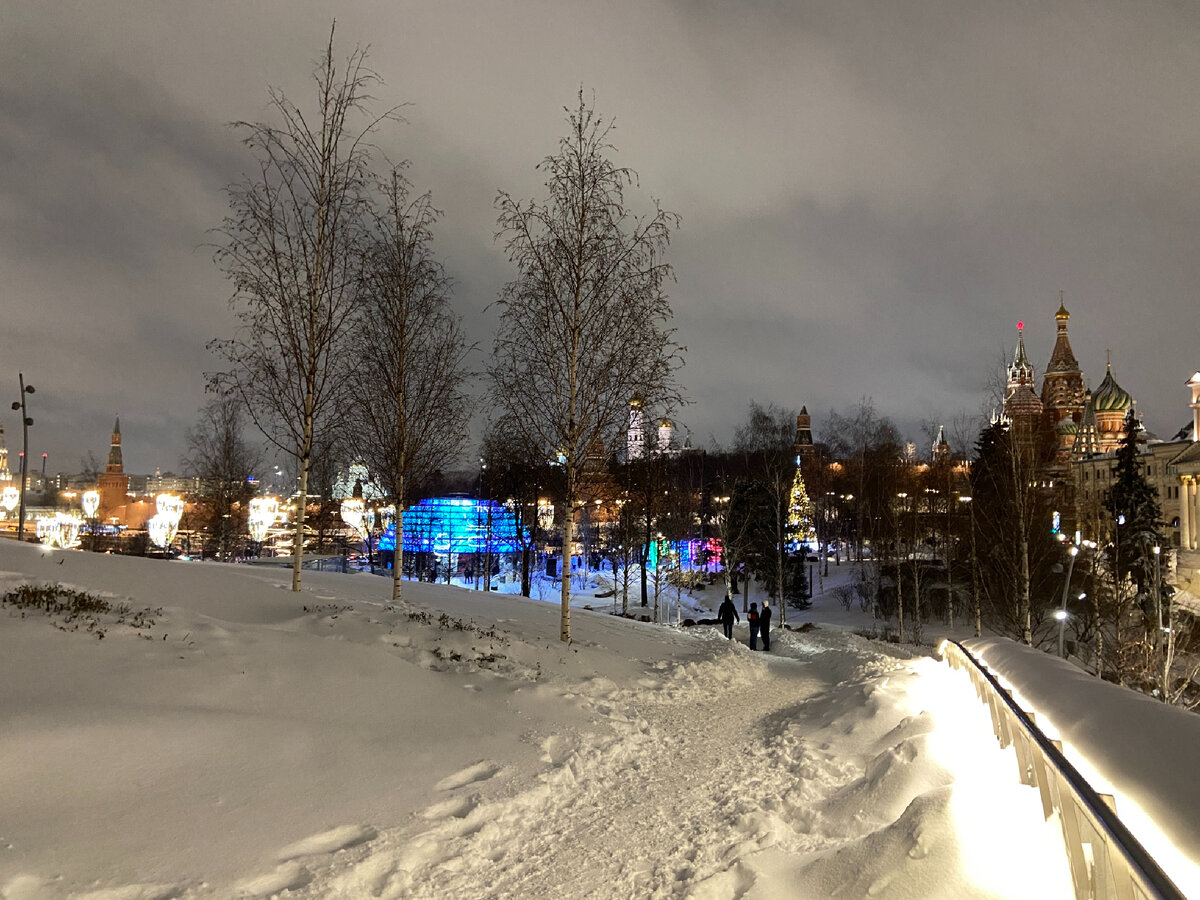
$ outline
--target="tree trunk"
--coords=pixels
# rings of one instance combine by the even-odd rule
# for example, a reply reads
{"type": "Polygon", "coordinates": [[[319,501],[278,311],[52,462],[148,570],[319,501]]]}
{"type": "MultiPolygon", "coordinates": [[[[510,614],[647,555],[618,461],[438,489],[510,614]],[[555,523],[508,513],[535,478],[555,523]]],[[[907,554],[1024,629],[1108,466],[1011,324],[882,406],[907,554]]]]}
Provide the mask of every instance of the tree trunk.
{"type": "Polygon", "coordinates": [[[307,454],[301,460],[301,467],[298,502],[294,533],[292,591],[299,592],[302,588],[301,574],[303,555],[307,491],[310,461],[307,454]]]}
{"type": "Polygon", "coordinates": [[[395,497],[396,509],[394,518],[395,528],[395,535],[393,555],[393,570],[392,603],[400,603],[402,596],[404,529],[404,477],[401,471],[397,476],[397,493],[395,497]]]}
{"type": "Polygon", "coordinates": [[[571,643],[570,624],[570,570],[571,550],[573,542],[573,508],[574,500],[573,473],[568,473],[568,484],[567,495],[565,499],[565,512],[563,528],[563,544],[561,580],[561,601],[560,640],[566,643],[571,643]]]}
{"type": "Polygon", "coordinates": [[[1028,539],[1023,523],[1019,546],[1020,558],[1018,595],[1019,611],[1023,630],[1022,639],[1026,645],[1032,646],[1030,582],[1029,553],[1028,539]]]}

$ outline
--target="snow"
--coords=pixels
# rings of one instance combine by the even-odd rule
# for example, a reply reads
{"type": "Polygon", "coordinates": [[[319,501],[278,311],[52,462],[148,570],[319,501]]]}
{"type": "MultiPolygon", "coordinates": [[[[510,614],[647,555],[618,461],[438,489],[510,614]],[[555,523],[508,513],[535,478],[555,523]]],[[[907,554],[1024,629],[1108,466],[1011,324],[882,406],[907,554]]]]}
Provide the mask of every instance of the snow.
{"type": "MultiPolygon", "coordinates": [[[[557,602],[406,581],[404,603],[390,604],[387,578],[306,571],[301,595],[291,593],[287,569],[115,557],[0,542],[0,593],[29,582],[77,587],[146,613],[152,625],[105,613],[91,632],[45,614],[0,611],[0,898],[146,900],[285,896],[289,898],[795,898],[1063,898],[1073,896],[1058,823],[1043,820],[1038,792],[1019,784],[1012,750],[1001,750],[968,680],[922,650],[874,642],[849,631],[862,616],[821,597],[812,611],[788,618],[821,623],[805,633],[774,628],[771,653],[749,651],[744,621],[727,642],[716,627],[668,628],[609,615],[611,601],[582,600],[572,613],[573,645],[559,642],[557,602]]],[[[718,605],[719,588],[699,593],[683,615],[718,605]]],[[[844,564],[825,585],[854,576],[844,564]]]]}

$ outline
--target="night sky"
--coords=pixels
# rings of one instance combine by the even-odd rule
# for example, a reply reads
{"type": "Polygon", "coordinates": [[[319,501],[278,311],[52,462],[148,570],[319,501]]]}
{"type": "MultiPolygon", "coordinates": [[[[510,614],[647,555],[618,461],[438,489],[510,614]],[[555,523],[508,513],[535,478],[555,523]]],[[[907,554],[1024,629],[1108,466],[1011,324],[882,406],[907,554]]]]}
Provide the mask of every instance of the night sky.
{"type": "Polygon", "coordinates": [[[405,123],[383,131],[378,144],[393,160],[410,159],[410,177],[445,213],[434,245],[456,283],[455,302],[472,339],[487,349],[496,317],[485,309],[512,274],[494,237],[498,188],[526,198],[541,188],[534,165],[554,148],[580,84],[616,126],[617,161],[639,171],[642,190],[684,218],[671,247],[676,337],[689,349],[681,380],[691,402],[676,417],[694,444],[727,443],[751,400],[810,410],[818,439],[826,412],[867,398],[922,444],[921,422],[979,413],[1024,321],[1028,351],[1040,374],[1053,347],[1060,290],[1071,313],[1071,340],[1090,387],[1104,378],[1106,349],[1118,382],[1134,395],[1149,430],[1167,438],[1190,419],[1185,382],[1200,366],[1196,298],[1200,291],[1200,5],[1180,2],[650,2],[305,3],[301,2],[0,2],[0,415],[13,459],[20,446],[16,374],[33,383],[31,457],[49,452],[48,471],[76,472],[88,450],[104,461],[114,415],[121,415],[127,472],[178,471],[185,433],[203,400],[203,373],[217,367],[204,343],[233,332],[228,285],[206,245],[227,209],[224,187],[251,169],[252,160],[227,122],[266,119],[269,84],[308,106],[312,60],[323,50],[335,9],[339,56],[362,43],[381,78],[379,106],[405,103],[405,123]]]}

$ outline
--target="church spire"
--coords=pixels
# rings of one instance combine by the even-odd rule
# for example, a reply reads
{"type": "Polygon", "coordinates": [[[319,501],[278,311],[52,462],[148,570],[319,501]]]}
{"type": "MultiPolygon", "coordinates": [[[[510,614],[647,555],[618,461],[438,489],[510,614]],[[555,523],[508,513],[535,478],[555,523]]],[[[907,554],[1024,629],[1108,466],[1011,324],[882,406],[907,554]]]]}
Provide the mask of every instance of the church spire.
{"type": "Polygon", "coordinates": [[[1073,353],[1068,336],[1068,323],[1070,315],[1066,308],[1063,298],[1063,292],[1060,291],[1060,306],[1055,315],[1057,330],[1056,342],[1047,367],[1047,372],[1075,373],[1081,372],[1078,362],[1073,353]]]}
{"type": "Polygon", "coordinates": [[[1034,380],[1034,373],[1033,366],[1029,361],[1023,340],[1023,322],[1018,322],[1018,342],[1014,354],[1014,360],[1008,369],[1008,390],[1010,394],[1020,385],[1024,384],[1032,387],[1034,380]]]}

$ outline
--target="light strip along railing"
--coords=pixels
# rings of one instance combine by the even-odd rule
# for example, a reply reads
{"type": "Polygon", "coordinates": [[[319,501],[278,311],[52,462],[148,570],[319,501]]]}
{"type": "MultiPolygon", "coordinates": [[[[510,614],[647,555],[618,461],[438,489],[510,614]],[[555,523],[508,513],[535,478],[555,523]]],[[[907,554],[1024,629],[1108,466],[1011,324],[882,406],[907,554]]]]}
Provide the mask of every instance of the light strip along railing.
{"type": "Polygon", "coordinates": [[[1058,811],[1077,900],[1187,900],[1116,815],[1114,798],[1097,793],[1062,753],[1061,742],[1048,739],[1035,724],[1033,714],[1020,709],[1008,692],[976,657],[958,642],[944,641],[940,652],[952,668],[967,672],[980,698],[990,709],[994,732],[1002,748],[1013,746],[1017,758],[1021,783],[1039,789],[1045,818],[1058,811]]]}

